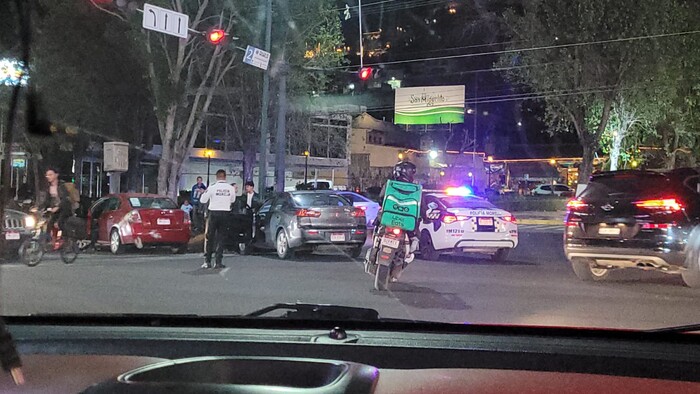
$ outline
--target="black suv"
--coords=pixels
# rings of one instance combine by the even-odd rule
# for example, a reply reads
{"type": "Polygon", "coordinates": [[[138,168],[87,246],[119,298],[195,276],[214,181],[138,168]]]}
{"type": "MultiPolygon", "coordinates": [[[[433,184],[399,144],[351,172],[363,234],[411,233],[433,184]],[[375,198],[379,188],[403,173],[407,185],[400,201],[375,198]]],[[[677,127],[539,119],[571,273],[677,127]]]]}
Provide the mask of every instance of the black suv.
{"type": "Polygon", "coordinates": [[[565,253],[579,279],[599,281],[606,279],[611,269],[638,268],[682,275],[685,284],[691,287],[700,287],[700,169],[683,168],[665,172],[639,171],[620,171],[595,174],[579,197],[568,202],[564,240],[565,253]]]}

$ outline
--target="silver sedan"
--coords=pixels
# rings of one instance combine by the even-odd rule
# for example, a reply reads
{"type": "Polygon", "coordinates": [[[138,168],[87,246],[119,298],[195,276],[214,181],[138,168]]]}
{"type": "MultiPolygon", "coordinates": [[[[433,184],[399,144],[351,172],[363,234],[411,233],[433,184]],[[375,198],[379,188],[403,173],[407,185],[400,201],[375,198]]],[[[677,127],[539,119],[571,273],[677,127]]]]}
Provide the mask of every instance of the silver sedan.
{"type": "Polygon", "coordinates": [[[367,232],[365,212],[361,208],[353,207],[352,203],[334,191],[295,191],[283,193],[266,201],[257,212],[257,232],[253,246],[265,249],[275,249],[280,259],[292,258],[296,252],[312,252],[320,245],[333,245],[348,250],[350,256],[358,257],[366,240],[367,232]]]}

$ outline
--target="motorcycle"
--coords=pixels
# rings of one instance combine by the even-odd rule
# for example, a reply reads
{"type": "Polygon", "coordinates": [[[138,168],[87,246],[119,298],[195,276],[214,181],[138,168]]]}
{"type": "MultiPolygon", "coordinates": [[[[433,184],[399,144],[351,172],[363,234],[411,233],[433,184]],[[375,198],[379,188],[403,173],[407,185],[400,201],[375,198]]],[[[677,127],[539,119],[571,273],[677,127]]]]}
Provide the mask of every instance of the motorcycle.
{"type": "Polygon", "coordinates": [[[405,268],[413,261],[415,257],[414,253],[417,249],[418,242],[416,238],[410,239],[409,233],[399,228],[393,228],[382,225],[378,225],[375,230],[373,237],[373,246],[367,252],[365,263],[365,271],[374,277],[374,288],[380,291],[389,290],[389,283],[397,282],[405,268]],[[372,261],[372,249],[377,250],[374,261],[372,261]]]}
{"type": "Polygon", "coordinates": [[[75,261],[85,242],[62,232],[55,224],[52,229],[48,229],[48,222],[49,212],[46,210],[39,212],[35,209],[31,210],[35,217],[35,224],[32,230],[32,236],[24,241],[20,248],[20,255],[27,265],[31,267],[38,265],[45,254],[57,251],[59,252],[62,260],[65,264],[70,264],[75,261]]]}

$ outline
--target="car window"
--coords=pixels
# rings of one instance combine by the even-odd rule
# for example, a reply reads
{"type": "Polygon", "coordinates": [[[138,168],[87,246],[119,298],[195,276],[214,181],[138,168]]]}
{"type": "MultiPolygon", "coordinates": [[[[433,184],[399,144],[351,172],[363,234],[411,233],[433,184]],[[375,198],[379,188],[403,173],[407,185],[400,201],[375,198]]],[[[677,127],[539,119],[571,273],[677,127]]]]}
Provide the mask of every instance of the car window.
{"type": "Polygon", "coordinates": [[[290,195],[286,193],[276,198],[273,204],[273,211],[277,211],[285,207],[285,204],[289,204],[287,206],[291,205],[290,199],[290,195]]]}
{"type": "Polygon", "coordinates": [[[105,209],[109,200],[110,199],[100,199],[93,205],[91,209],[91,213],[94,217],[95,214],[101,214],[105,209]]]}
{"type": "Polygon", "coordinates": [[[353,204],[342,196],[334,193],[300,193],[292,196],[295,206],[302,208],[314,207],[337,206],[350,206],[353,204]]]}
{"type": "Polygon", "coordinates": [[[618,197],[628,197],[643,198],[661,196],[666,194],[673,189],[670,180],[665,176],[661,174],[648,173],[638,174],[621,173],[616,175],[608,176],[594,177],[583,192],[581,198],[605,199],[613,196],[618,197]]]}
{"type": "Polygon", "coordinates": [[[369,202],[372,201],[360,195],[353,193],[339,193],[340,195],[349,201],[353,203],[362,202],[369,202]]]}
{"type": "Polygon", "coordinates": [[[440,199],[443,204],[448,208],[469,208],[480,209],[495,208],[495,206],[486,200],[474,198],[466,197],[452,196],[444,197],[440,199]]]}
{"type": "Polygon", "coordinates": [[[258,211],[259,214],[265,214],[269,212],[273,203],[274,199],[269,199],[265,201],[258,211]]]}
{"type": "Polygon", "coordinates": [[[569,191],[569,188],[563,185],[558,185],[554,186],[555,191],[569,191]]]}
{"type": "Polygon", "coordinates": [[[542,185],[544,186],[540,186],[540,190],[547,191],[551,191],[552,189],[552,187],[548,185],[542,185]]]}
{"type": "Polygon", "coordinates": [[[114,211],[120,208],[120,202],[119,198],[109,198],[105,211],[114,211]]]}
{"type": "Polygon", "coordinates": [[[129,197],[128,201],[131,207],[135,209],[176,209],[177,205],[173,201],[168,198],[158,197],[129,197]]]}

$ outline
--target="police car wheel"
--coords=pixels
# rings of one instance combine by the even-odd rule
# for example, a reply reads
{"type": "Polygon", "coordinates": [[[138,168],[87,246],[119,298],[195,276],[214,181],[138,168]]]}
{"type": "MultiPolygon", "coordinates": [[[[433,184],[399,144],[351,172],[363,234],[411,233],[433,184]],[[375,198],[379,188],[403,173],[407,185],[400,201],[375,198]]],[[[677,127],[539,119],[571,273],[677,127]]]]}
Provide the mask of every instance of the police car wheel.
{"type": "Polygon", "coordinates": [[[492,261],[497,262],[505,262],[508,257],[510,250],[510,249],[503,248],[497,250],[496,253],[491,256],[492,257],[492,261]]]}
{"type": "Polygon", "coordinates": [[[439,253],[435,249],[430,234],[425,231],[421,234],[420,245],[420,249],[421,255],[424,260],[432,261],[436,261],[439,257],[439,253]]]}

